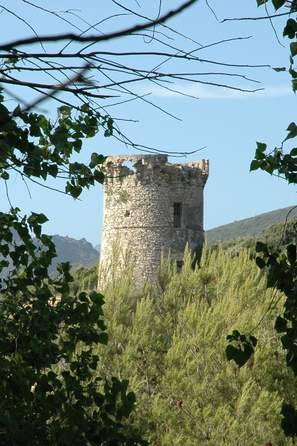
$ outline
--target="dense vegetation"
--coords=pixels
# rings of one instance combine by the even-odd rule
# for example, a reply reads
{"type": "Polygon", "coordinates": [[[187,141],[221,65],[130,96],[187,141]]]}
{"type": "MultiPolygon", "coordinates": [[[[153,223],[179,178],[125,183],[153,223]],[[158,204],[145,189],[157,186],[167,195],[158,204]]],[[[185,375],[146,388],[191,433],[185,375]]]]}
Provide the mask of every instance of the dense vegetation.
{"type": "Polygon", "coordinates": [[[294,218],[290,219],[285,223],[281,223],[272,225],[267,229],[255,236],[250,236],[238,238],[232,238],[221,243],[212,243],[210,246],[211,249],[218,249],[218,247],[222,247],[226,249],[234,254],[238,253],[242,248],[247,248],[251,250],[251,255],[255,256],[255,251],[257,240],[267,244],[269,248],[275,251],[281,251],[290,243],[296,243],[297,225],[297,220],[294,218]]]}
{"type": "MultiPolygon", "coordinates": [[[[265,275],[260,271],[251,257],[251,251],[243,248],[235,255],[230,250],[217,249],[204,251],[200,267],[192,271],[190,254],[185,253],[185,265],[182,273],[177,273],[168,261],[163,261],[160,269],[159,284],[157,288],[147,287],[141,295],[133,290],[132,272],[128,265],[119,278],[104,290],[106,301],[104,310],[110,342],[106,349],[98,348],[101,360],[97,373],[127,378],[137,398],[137,408],[132,420],[152,445],[175,446],[224,445],[261,445],[269,441],[274,445],[292,445],[292,440],[286,439],[280,425],[281,419],[280,410],[284,399],[293,403],[297,401],[297,393],[293,373],[285,366],[284,355],[273,322],[281,304],[282,296],[267,289],[265,275]],[[254,333],[258,338],[258,346],[254,357],[239,371],[233,363],[227,363],[225,355],[226,335],[236,327],[244,332],[254,333]]],[[[88,273],[81,269],[78,273],[76,284],[77,288],[92,287],[96,285],[96,271],[93,267],[88,273]]]]}
{"type": "MultiPolygon", "coordinates": [[[[83,292],[79,283],[75,292],[69,287],[72,281],[69,264],[60,264],[58,277],[53,278],[48,275],[49,266],[57,253],[51,238],[42,233],[42,226],[48,219],[42,214],[24,215],[10,204],[8,183],[14,173],[32,182],[60,179],[65,181],[65,190],[49,187],[78,199],[83,189],[104,181],[103,174],[94,167],[104,162],[104,157],[94,153],[87,165],[75,161],[72,156],[81,151],[83,139],[92,137],[102,129],[106,137],[114,134],[113,118],[100,114],[89,98],[107,99],[93,91],[101,83],[90,86],[83,76],[90,67],[87,56],[80,51],[76,53],[88,65],[75,67],[74,77],[57,84],[37,84],[48,92],[28,104],[22,100],[15,108],[0,94],[0,118],[1,149],[0,176],[5,185],[10,212],[0,213],[0,271],[11,268],[1,279],[1,287],[0,445],[105,445],[143,445],[142,435],[154,445],[255,444],[268,440],[281,445],[290,444],[279,427],[280,411],[283,400],[290,404],[295,418],[296,393],[293,374],[297,375],[296,335],[297,331],[296,281],[297,273],[296,245],[289,245],[286,257],[279,259],[262,243],[259,250],[264,257],[257,257],[259,267],[268,270],[274,290],[267,289],[265,276],[250,259],[254,253],[243,249],[232,253],[218,249],[205,252],[200,266],[192,270],[192,259],[186,253],[183,272],[178,275],[169,262],[163,261],[160,273],[159,288],[148,286],[140,296],[133,289],[132,273],[129,267],[106,288],[106,318],[111,340],[107,349],[103,347],[107,341],[106,327],[102,317],[103,296],[95,291],[83,292]],[[223,353],[225,333],[235,328],[255,334],[259,341],[259,348],[240,371],[226,361],[223,353]],[[74,105],[59,99],[64,105],[57,110],[57,120],[52,121],[42,114],[30,112],[41,102],[64,91],[83,101],[74,105]],[[288,366],[284,368],[278,333],[285,333],[281,338],[288,366]],[[276,289],[282,290],[286,297],[284,314],[278,317],[284,297],[276,289]],[[131,387],[138,396],[136,411],[134,394],[129,391],[126,376],[130,379],[131,387]],[[32,242],[33,235],[41,242],[39,247],[32,242]],[[272,321],[277,316],[276,332],[272,328],[272,321]],[[15,244],[13,237],[16,232],[21,242],[15,244]],[[73,88],[78,82],[82,88],[73,88]]],[[[162,24],[196,1],[188,0],[176,9],[147,23],[94,37],[81,34],[30,37],[2,44],[2,84],[16,85],[36,90],[36,84],[11,78],[11,72],[22,72],[19,62],[31,59],[40,61],[41,56],[17,49],[22,45],[52,41],[60,42],[68,38],[91,45],[162,24]]],[[[258,143],[256,157],[251,166],[252,170],[260,168],[270,173],[277,171],[296,185],[296,147],[286,155],[280,147],[266,154],[266,144],[258,143]]],[[[297,74],[293,67],[297,46],[296,41],[291,44],[290,72],[295,92],[297,74]]],[[[290,17],[283,34],[293,40],[297,34],[297,22],[290,17]]],[[[290,13],[296,12],[296,1],[271,0],[276,9],[290,5],[290,13]]],[[[297,138],[297,125],[291,122],[287,139],[297,138]]],[[[88,276],[87,287],[93,287],[94,272],[88,276]]],[[[297,436],[296,424],[285,433],[297,436]]],[[[124,68],[124,73],[134,73],[134,69],[124,68]]],[[[258,5],[266,4],[268,0],[257,0],[258,5]]],[[[44,74],[47,65],[43,65],[39,69],[44,74]]],[[[24,21],[13,12],[4,8],[9,13],[24,21]]],[[[61,57],[62,49],[52,57],[61,57]]]]}
{"type": "MultiPolygon", "coordinates": [[[[206,237],[208,245],[213,245],[221,242],[224,244],[241,244],[247,240],[253,240],[256,235],[262,237],[264,232],[270,232],[271,225],[280,225],[285,221],[287,214],[292,207],[279,209],[249,218],[241,220],[206,231],[206,237]]],[[[73,268],[77,268],[86,266],[89,267],[98,262],[100,246],[94,248],[91,243],[84,239],[78,240],[67,236],[53,235],[52,238],[56,248],[57,256],[53,261],[49,268],[51,273],[56,271],[57,265],[62,262],[70,262],[73,268]]],[[[289,214],[292,217],[297,215],[297,208],[289,214]]]]}
{"type": "MultiPolygon", "coordinates": [[[[127,382],[93,373],[99,360],[94,348],[107,343],[106,327],[102,317],[103,296],[95,291],[88,293],[74,293],[69,289],[72,282],[69,263],[60,263],[57,277],[49,276],[49,267],[56,256],[55,246],[51,238],[42,232],[42,226],[47,220],[46,215],[33,212],[29,215],[23,215],[19,209],[11,207],[9,212],[0,212],[0,355],[0,445],[10,446],[95,445],[113,446],[120,445],[133,446],[145,444],[131,425],[127,425],[126,419],[134,408],[135,397],[128,389],[127,382]]],[[[89,114],[88,107],[81,110],[81,115],[72,115],[70,109],[60,108],[54,124],[43,115],[15,110],[11,112],[6,106],[4,96],[0,95],[0,134],[2,143],[0,169],[0,179],[6,183],[17,165],[21,176],[45,179],[49,176],[57,177],[60,168],[68,167],[70,174],[66,179],[65,192],[74,198],[78,197],[84,188],[103,181],[103,176],[94,168],[104,157],[93,153],[88,166],[69,162],[73,152],[79,152],[84,138],[92,136],[100,124],[97,118],[89,114]]]]}

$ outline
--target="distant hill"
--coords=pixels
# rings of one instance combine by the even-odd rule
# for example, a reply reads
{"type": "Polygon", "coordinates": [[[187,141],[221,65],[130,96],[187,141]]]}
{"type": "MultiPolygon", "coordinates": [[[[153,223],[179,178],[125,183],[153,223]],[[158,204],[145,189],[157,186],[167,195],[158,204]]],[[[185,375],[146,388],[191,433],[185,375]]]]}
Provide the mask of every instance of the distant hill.
{"type": "MultiPolygon", "coordinates": [[[[280,209],[257,215],[257,216],[241,220],[228,224],[217,227],[207,231],[205,233],[208,244],[210,245],[216,242],[222,242],[244,238],[250,238],[260,234],[273,225],[284,222],[288,213],[294,206],[280,209]]],[[[297,208],[290,213],[290,218],[297,217],[297,208]]]]}
{"type": "MultiPolygon", "coordinates": [[[[57,255],[53,260],[51,265],[49,269],[50,274],[53,274],[56,270],[57,264],[63,262],[70,262],[71,266],[76,269],[80,267],[91,267],[95,265],[99,260],[99,253],[100,249],[99,244],[95,249],[90,242],[83,238],[79,240],[66,236],[52,235],[53,242],[55,243],[57,255]]],[[[1,278],[6,277],[10,267],[1,274],[0,275],[1,278]]],[[[15,241],[19,240],[17,234],[15,234],[15,241]]],[[[38,244],[35,238],[34,242],[38,244]]]]}
{"type": "MultiPolygon", "coordinates": [[[[246,238],[252,238],[257,235],[260,235],[270,227],[284,222],[288,213],[294,206],[292,206],[257,215],[257,216],[241,220],[206,231],[206,238],[210,246],[219,241],[224,242],[246,238]]],[[[93,247],[93,245],[85,239],[78,240],[67,236],[53,235],[53,240],[56,246],[58,256],[54,261],[50,271],[55,271],[57,263],[68,261],[76,268],[80,266],[92,266],[98,262],[99,256],[99,246],[93,247]]],[[[290,218],[297,217],[297,208],[290,213],[290,218]]]]}
{"type": "MultiPolygon", "coordinates": [[[[219,242],[226,242],[241,239],[251,239],[255,236],[261,234],[270,227],[284,222],[288,213],[294,206],[280,209],[257,215],[257,216],[241,220],[206,231],[206,238],[209,245],[219,242]]],[[[54,260],[50,270],[51,274],[55,271],[58,263],[69,261],[74,268],[83,267],[91,267],[97,263],[99,259],[100,246],[95,247],[84,238],[79,240],[67,236],[53,235],[53,240],[56,246],[58,256],[54,260]]],[[[290,213],[290,218],[297,217],[297,208],[290,213]]]]}
{"type": "Polygon", "coordinates": [[[53,235],[53,240],[56,246],[57,256],[52,263],[50,271],[52,272],[55,270],[58,263],[63,262],[69,261],[73,267],[86,266],[91,266],[97,262],[99,258],[99,251],[93,247],[93,245],[84,238],[79,240],[67,236],[53,235]]]}

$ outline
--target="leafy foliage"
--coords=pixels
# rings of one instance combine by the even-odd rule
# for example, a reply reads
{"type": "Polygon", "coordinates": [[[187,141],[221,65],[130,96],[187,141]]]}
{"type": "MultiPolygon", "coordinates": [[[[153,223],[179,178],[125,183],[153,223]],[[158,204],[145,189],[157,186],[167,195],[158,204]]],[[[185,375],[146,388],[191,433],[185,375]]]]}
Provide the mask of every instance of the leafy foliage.
{"type": "MultiPolygon", "coordinates": [[[[148,286],[141,294],[134,290],[130,275],[133,266],[128,264],[121,276],[114,274],[115,279],[105,289],[105,317],[110,340],[106,348],[99,347],[97,351],[101,360],[95,373],[120,376],[129,376],[130,387],[136,394],[137,405],[133,417],[136,425],[152,446],[161,445],[213,446],[224,444],[231,446],[264,444],[268,442],[282,446],[292,445],[291,440],[286,438],[281,428],[281,407],[284,399],[294,405],[297,401],[294,373],[286,367],[278,333],[274,329],[274,319],[280,310],[283,300],[282,293],[277,293],[274,309],[267,312],[274,294],[266,285],[265,274],[255,265],[249,250],[241,249],[236,256],[219,248],[215,250],[205,249],[200,266],[193,271],[191,255],[186,252],[183,269],[179,274],[173,266],[163,259],[159,275],[160,285],[157,289],[148,286]],[[224,350],[226,333],[232,333],[236,326],[240,332],[250,333],[258,339],[258,344],[251,359],[238,370],[234,363],[226,361],[224,350]]],[[[87,287],[94,273],[93,269],[85,271],[84,280],[81,269],[75,282],[81,285],[83,279],[87,287]]],[[[118,264],[115,257],[113,265],[118,264]]]]}
{"type": "MultiPolygon", "coordinates": [[[[286,297],[284,305],[284,312],[282,316],[278,315],[275,322],[275,328],[278,333],[282,333],[281,340],[283,347],[287,352],[286,357],[286,365],[291,368],[297,377],[297,352],[296,348],[297,332],[297,297],[296,293],[297,285],[297,273],[296,250],[296,245],[292,244],[287,245],[285,252],[280,255],[279,252],[270,252],[265,244],[261,244],[257,250],[263,255],[257,258],[259,268],[267,268],[267,286],[272,287],[283,292],[286,297]]],[[[297,412],[292,405],[284,404],[282,411],[284,418],[282,425],[286,434],[293,437],[297,436],[296,423],[291,421],[297,419],[297,412]]]]}
{"type": "Polygon", "coordinates": [[[232,334],[227,336],[227,341],[228,339],[229,344],[226,349],[226,355],[228,360],[234,360],[239,367],[241,367],[246,364],[254,352],[254,349],[257,343],[257,339],[253,336],[242,335],[235,329],[232,334]]]}
{"type": "MultiPolygon", "coordinates": [[[[258,6],[264,5],[268,3],[272,3],[275,10],[277,11],[282,8],[284,8],[284,15],[289,14],[290,16],[283,30],[283,36],[296,41],[290,42],[290,65],[288,70],[291,76],[292,80],[292,87],[293,91],[297,91],[297,72],[294,65],[294,59],[297,54],[297,43],[296,39],[297,35],[297,25],[296,16],[295,19],[292,15],[297,12],[297,4],[296,0],[256,0],[258,6]]],[[[276,71],[283,71],[283,67],[279,69],[276,69],[276,71]]]]}
{"type": "Polygon", "coordinates": [[[73,294],[70,290],[71,277],[69,264],[65,263],[59,266],[59,276],[53,279],[48,276],[48,268],[55,253],[55,248],[51,238],[41,233],[42,224],[46,221],[45,215],[33,213],[27,217],[20,217],[18,209],[12,209],[10,214],[0,213],[0,252],[2,256],[0,267],[2,273],[8,265],[8,258],[12,261],[13,266],[6,277],[1,279],[0,310],[1,321],[0,328],[0,349],[2,358],[0,368],[0,413],[0,444],[13,445],[27,444],[29,438],[32,445],[71,445],[115,445],[131,445],[142,444],[136,435],[123,424],[123,420],[129,415],[135,405],[135,397],[127,388],[127,381],[120,381],[115,378],[105,379],[93,373],[98,364],[99,357],[94,352],[94,346],[107,343],[106,327],[103,321],[103,296],[95,291],[73,294]],[[32,234],[41,242],[37,247],[32,241],[32,234]],[[13,241],[16,231],[19,241],[13,241]]]}
{"type": "MultiPolygon", "coordinates": [[[[128,381],[96,374],[99,358],[94,349],[98,344],[106,345],[108,339],[103,318],[103,296],[94,290],[89,292],[77,292],[73,289],[69,263],[61,263],[58,267],[58,275],[54,278],[49,275],[50,266],[57,253],[52,238],[42,233],[42,225],[48,220],[44,214],[33,212],[25,217],[18,208],[11,208],[9,213],[0,212],[0,415],[0,444],[10,446],[33,445],[70,445],[133,446],[146,444],[127,420],[135,405],[135,396],[128,388],[128,381]]],[[[65,193],[77,199],[82,190],[104,180],[104,176],[96,167],[106,160],[103,156],[93,153],[88,165],[74,161],[73,156],[81,151],[83,139],[93,136],[103,127],[105,136],[111,136],[113,127],[112,119],[93,112],[87,105],[83,105],[76,117],[70,107],[59,107],[57,120],[53,123],[42,114],[28,113],[20,109],[10,110],[4,104],[4,97],[0,95],[0,179],[8,183],[12,170],[33,181],[44,181],[51,177],[65,179],[65,193]]]]}
{"type": "MultiPolygon", "coordinates": [[[[287,224],[277,226],[275,231],[279,236],[274,238],[274,245],[269,244],[262,241],[257,242],[255,248],[257,254],[255,258],[256,263],[259,268],[265,270],[267,277],[267,287],[282,292],[286,297],[284,304],[284,311],[282,315],[277,315],[275,322],[275,329],[278,333],[282,333],[281,340],[283,348],[287,351],[286,358],[286,363],[288,367],[292,369],[296,377],[297,375],[297,352],[296,348],[297,332],[297,294],[296,296],[297,282],[296,239],[296,221],[290,221],[287,228],[287,224]]],[[[238,346],[234,348],[232,345],[228,345],[226,349],[227,359],[233,359],[240,368],[248,360],[254,352],[254,347],[256,343],[256,338],[252,341],[249,336],[237,332],[237,342],[241,342],[244,347],[238,346]]],[[[294,437],[297,437],[296,424],[291,420],[296,420],[297,412],[291,404],[284,403],[282,410],[283,419],[282,426],[286,435],[294,437]]],[[[274,163],[272,171],[276,170],[279,172],[284,173],[287,180],[296,184],[296,180],[290,180],[291,167],[288,169],[288,165],[293,166],[294,161],[291,154],[280,158],[276,154],[273,156],[269,154],[267,158],[272,157],[271,164],[274,163]]],[[[255,168],[260,168],[271,173],[271,168],[266,165],[266,159],[262,165],[263,159],[262,155],[266,148],[260,151],[258,145],[253,163],[255,162],[259,163],[255,168]]],[[[229,342],[234,340],[230,334],[227,338],[229,342]]]]}
{"type": "MultiPolygon", "coordinates": [[[[257,242],[256,247],[257,254],[256,263],[259,268],[265,270],[267,274],[267,287],[284,293],[285,299],[282,315],[277,315],[275,322],[275,328],[278,333],[282,333],[281,340],[283,348],[287,351],[286,358],[286,364],[297,377],[297,349],[296,345],[297,339],[297,269],[296,244],[288,244],[282,252],[278,249],[273,251],[264,242],[257,242]]],[[[250,166],[250,170],[260,169],[271,174],[276,173],[290,183],[297,184],[297,148],[293,147],[289,152],[284,152],[284,143],[297,137],[297,125],[292,121],[287,128],[288,133],[280,147],[276,147],[272,152],[267,152],[267,145],[258,141],[255,157],[250,166]]],[[[285,435],[293,438],[297,436],[296,424],[297,412],[293,405],[283,402],[282,411],[282,425],[285,435]]],[[[293,91],[297,90],[297,73],[294,69],[294,58],[297,54],[297,41],[290,43],[290,71],[293,91]]],[[[284,35],[291,39],[296,39],[297,21],[290,17],[284,29],[284,35]]],[[[281,0],[271,0],[276,10],[285,5],[289,6],[291,14],[296,12],[296,1],[289,2],[281,0]]],[[[235,360],[238,366],[242,366],[241,350],[237,349],[237,355],[228,356],[229,345],[226,350],[227,358],[235,360]]],[[[248,343],[244,351],[246,355],[243,360],[248,361],[248,356],[253,354],[253,345],[256,340],[248,343]]],[[[247,340],[246,335],[241,335],[238,331],[236,340],[247,340]]],[[[257,0],[258,5],[266,4],[268,0],[257,0]]]]}
{"type": "MultiPolygon", "coordinates": [[[[267,149],[266,144],[261,143],[257,143],[257,149],[255,155],[255,159],[251,162],[250,171],[260,169],[270,174],[274,174],[276,172],[280,176],[288,181],[288,183],[297,183],[297,148],[291,149],[289,153],[284,152],[283,143],[281,147],[276,147],[273,151],[266,153],[267,149]]],[[[297,137],[297,128],[296,124],[292,122],[287,128],[288,134],[284,141],[297,137]]]]}
{"type": "Polygon", "coordinates": [[[25,178],[46,180],[50,177],[66,179],[65,184],[65,192],[75,198],[79,197],[84,187],[89,187],[96,182],[103,183],[103,174],[95,168],[98,164],[102,164],[105,160],[104,156],[93,153],[88,165],[72,161],[72,155],[81,151],[83,139],[92,137],[98,132],[100,127],[106,127],[105,135],[109,136],[112,132],[112,119],[94,112],[87,104],[81,105],[79,114],[75,116],[70,107],[63,106],[58,109],[58,119],[53,124],[48,118],[41,114],[24,112],[18,107],[11,111],[4,105],[4,96],[0,94],[0,140],[1,144],[0,167],[0,178],[7,181],[9,179],[11,170],[17,172],[25,178]]]}

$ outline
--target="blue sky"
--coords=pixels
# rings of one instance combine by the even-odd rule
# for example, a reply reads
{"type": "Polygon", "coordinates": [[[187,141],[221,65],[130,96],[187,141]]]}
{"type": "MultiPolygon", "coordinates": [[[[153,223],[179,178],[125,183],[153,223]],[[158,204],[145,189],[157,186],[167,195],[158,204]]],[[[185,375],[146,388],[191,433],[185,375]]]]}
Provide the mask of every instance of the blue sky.
{"type": "MultiPolygon", "coordinates": [[[[228,69],[257,80],[262,84],[248,83],[242,79],[232,80],[234,85],[245,88],[265,88],[259,93],[246,93],[199,84],[185,84],[178,81],[174,88],[200,98],[197,100],[178,95],[154,85],[138,85],[138,94],[150,93],[149,99],[182,120],[171,118],[143,101],[134,101],[109,110],[117,117],[133,119],[139,122],[119,122],[120,128],[136,142],[173,151],[189,151],[206,146],[203,150],[194,155],[176,159],[170,158],[171,162],[185,162],[202,158],[210,159],[210,175],[205,190],[205,229],[210,228],[281,207],[296,204],[295,188],[287,185],[284,181],[260,172],[249,173],[249,165],[254,153],[256,141],[267,142],[272,148],[284,139],[286,126],[294,119],[295,96],[290,89],[290,81],[287,73],[277,73],[269,68],[228,69]]],[[[288,41],[281,38],[282,18],[275,22],[275,28],[284,47],[279,44],[268,21],[218,22],[204,2],[200,0],[195,6],[168,24],[203,45],[223,39],[252,36],[248,39],[239,40],[204,49],[197,53],[201,58],[241,64],[268,64],[275,67],[288,65],[288,41]]],[[[25,211],[43,211],[50,219],[46,226],[47,233],[66,235],[77,238],[84,238],[98,245],[102,223],[102,191],[99,186],[83,193],[82,200],[76,201],[30,184],[30,196],[22,181],[15,176],[9,186],[11,201],[25,211]]],[[[52,0],[49,7],[57,11],[77,8],[73,13],[80,14],[87,22],[94,23],[116,11],[109,0],[89,0],[84,2],[61,0],[52,0]]],[[[65,23],[52,16],[44,15],[18,0],[14,2],[17,12],[34,24],[39,33],[61,32],[70,30],[65,23]]],[[[265,9],[256,7],[256,1],[210,0],[218,18],[265,15],[265,9]]],[[[120,153],[135,153],[112,138],[106,139],[100,133],[92,140],[86,142],[81,159],[87,159],[90,152],[96,151],[105,155],[120,153]]],[[[3,11],[0,17],[3,42],[17,36],[32,35],[25,24],[3,11]]],[[[153,44],[145,43],[141,37],[129,37],[105,47],[119,50],[144,49],[149,51],[153,44]]],[[[157,15],[159,1],[145,1],[128,0],[121,2],[143,14],[157,15]]],[[[106,32],[134,22],[127,16],[121,16],[102,25],[101,30],[106,32]]],[[[164,65],[168,71],[180,69],[186,72],[194,69],[185,63],[171,61],[164,65]]],[[[174,45],[182,44],[187,51],[197,48],[197,44],[178,38],[170,43],[174,45]]],[[[219,71],[222,69],[205,63],[197,63],[196,71],[219,71]]],[[[181,3],[181,1],[162,1],[163,12],[181,3]]],[[[4,186],[0,189],[2,209],[8,209],[4,186]]],[[[43,109],[50,114],[54,112],[54,104],[43,104],[43,109]]],[[[153,66],[153,60],[144,60],[135,62],[148,67],[153,66]]],[[[36,5],[48,6],[48,2],[35,0],[36,5]]],[[[80,19],[75,19],[78,26],[85,26],[80,19]]],[[[219,81],[219,76],[212,76],[215,81],[219,81]]],[[[8,8],[12,2],[5,1],[8,8]]]]}

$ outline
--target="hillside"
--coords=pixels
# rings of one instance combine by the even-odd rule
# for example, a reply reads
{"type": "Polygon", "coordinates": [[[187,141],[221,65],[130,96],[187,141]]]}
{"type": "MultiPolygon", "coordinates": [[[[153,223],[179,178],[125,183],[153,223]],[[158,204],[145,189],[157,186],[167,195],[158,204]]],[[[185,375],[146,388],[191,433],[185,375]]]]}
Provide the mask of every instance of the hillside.
{"type": "MultiPolygon", "coordinates": [[[[228,224],[220,226],[210,230],[206,231],[206,238],[209,245],[219,241],[225,242],[245,238],[251,238],[262,233],[272,226],[279,224],[284,222],[288,213],[293,206],[292,206],[257,215],[257,216],[241,220],[228,224]]],[[[78,240],[67,236],[53,235],[53,239],[56,245],[57,252],[58,256],[53,263],[51,271],[55,270],[57,263],[68,261],[75,267],[84,266],[92,266],[98,261],[99,255],[99,246],[95,247],[85,239],[78,240]]],[[[297,208],[290,213],[290,218],[297,217],[297,208]]]]}
{"type": "Polygon", "coordinates": [[[73,267],[86,266],[90,266],[97,262],[99,257],[99,252],[94,248],[92,244],[85,239],[78,240],[67,236],[53,235],[53,240],[56,246],[58,256],[54,260],[51,266],[51,273],[56,269],[57,263],[69,261],[73,267]]]}
{"type": "MultiPolygon", "coordinates": [[[[210,230],[206,231],[206,238],[209,245],[219,241],[225,242],[245,238],[251,238],[262,233],[272,226],[284,222],[289,211],[293,207],[288,207],[257,215],[257,216],[241,220],[228,224],[220,226],[210,230]]],[[[51,272],[55,271],[57,263],[68,261],[75,267],[84,266],[88,267],[93,265],[98,261],[99,255],[99,246],[95,247],[85,239],[78,240],[67,236],[53,235],[53,240],[56,246],[58,257],[55,259],[51,268],[51,272]]],[[[290,217],[297,217],[297,208],[290,213],[290,217]]]]}
{"type": "MultiPolygon", "coordinates": [[[[207,241],[210,246],[213,242],[234,240],[242,238],[250,238],[260,234],[273,225],[284,222],[288,213],[294,206],[288,207],[257,215],[257,216],[241,220],[228,224],[217,227],[207,231],[205,233],[207,241]]],[[[290,218],[297,216],[297,209],[294,209],[290,214],[290,218]]]]}

